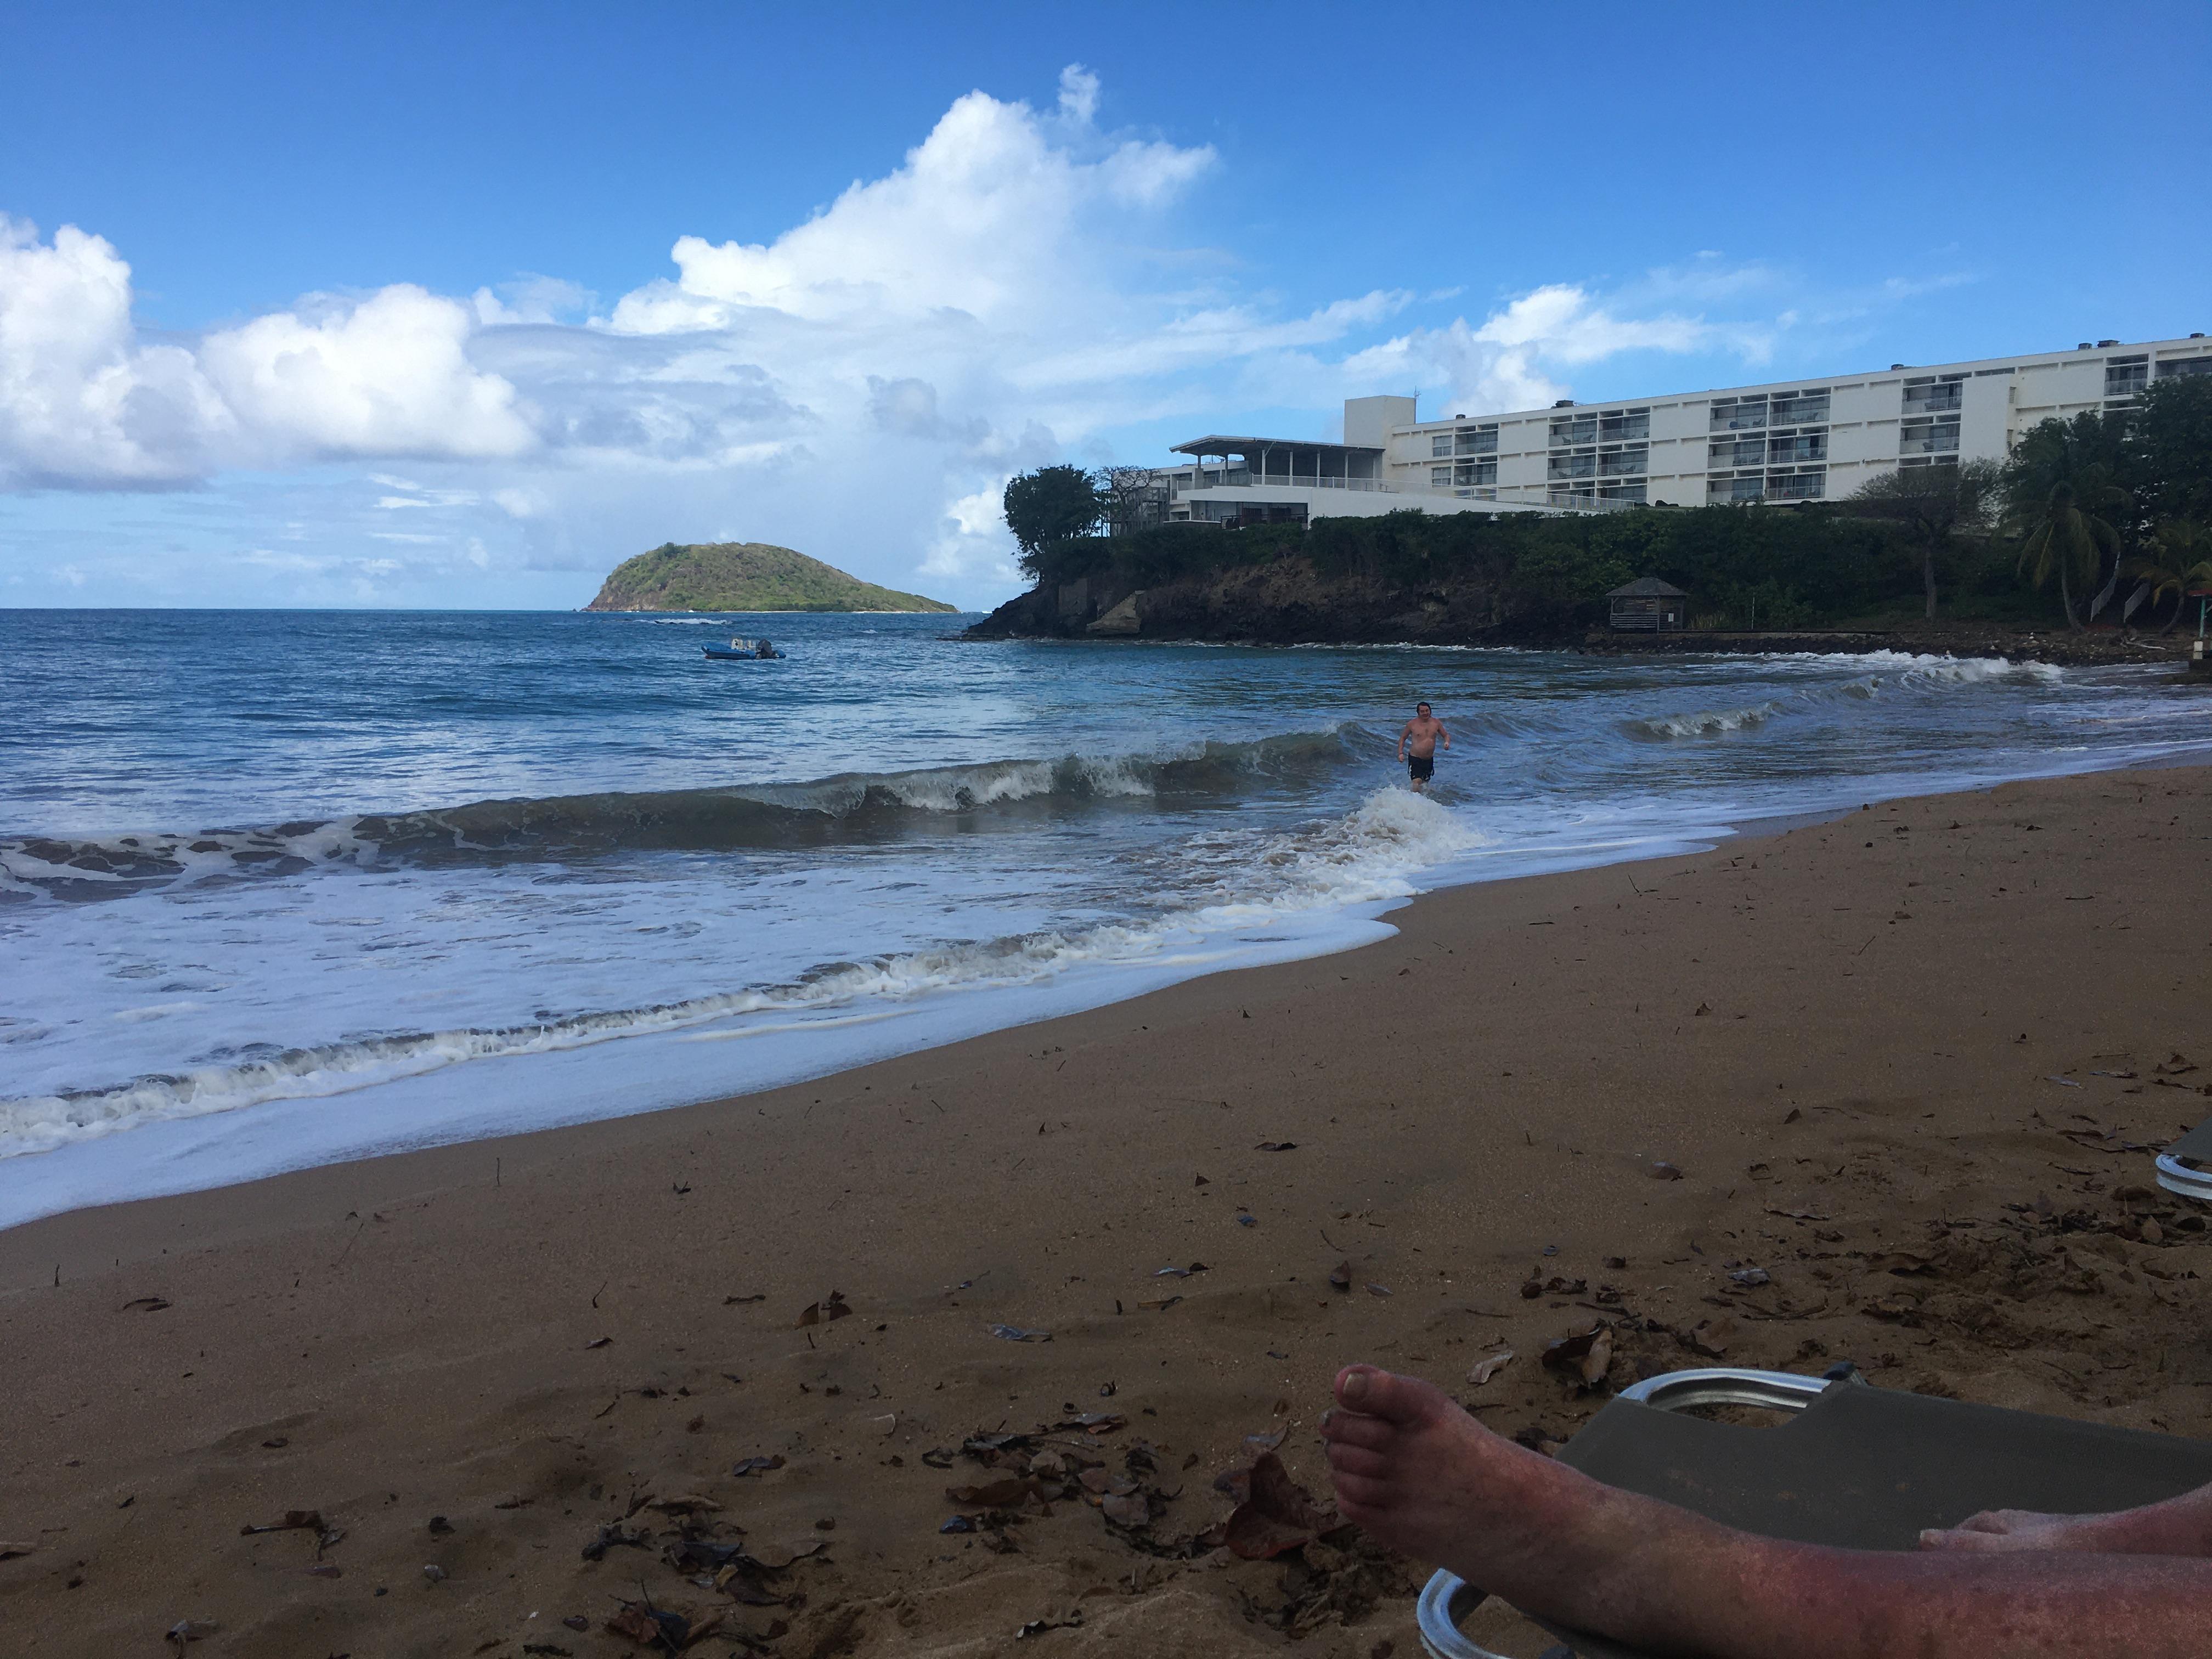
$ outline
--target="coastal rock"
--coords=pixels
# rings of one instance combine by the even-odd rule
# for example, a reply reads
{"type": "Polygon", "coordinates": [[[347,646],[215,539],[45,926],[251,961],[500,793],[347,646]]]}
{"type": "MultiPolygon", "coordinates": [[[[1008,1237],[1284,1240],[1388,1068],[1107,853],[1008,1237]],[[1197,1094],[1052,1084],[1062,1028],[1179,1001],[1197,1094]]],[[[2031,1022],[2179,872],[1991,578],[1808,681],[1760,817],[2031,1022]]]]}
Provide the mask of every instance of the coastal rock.
{"type": "Polygon", "coordinates": [[[1130,594],[1088,626],[1086,632],[1094,635],[1137,635],[1141,630],[1139,604],[1144,596],[1140,591],[1130,594]]]}

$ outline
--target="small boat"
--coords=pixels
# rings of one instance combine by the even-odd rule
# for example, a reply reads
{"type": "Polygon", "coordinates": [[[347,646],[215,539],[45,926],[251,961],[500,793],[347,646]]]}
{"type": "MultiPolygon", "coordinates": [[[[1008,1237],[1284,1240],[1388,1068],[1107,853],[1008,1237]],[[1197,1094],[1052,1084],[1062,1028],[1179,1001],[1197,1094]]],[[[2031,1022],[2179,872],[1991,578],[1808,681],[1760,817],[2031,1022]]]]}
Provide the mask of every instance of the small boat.
{"type": "Polygon", "coordinates": [[[732,637],[726,646],[710,642],[702,647],[702,654],[708,659],[721,660],[768,660],[782,659],[786,654],[768,640],[732,637]]]}

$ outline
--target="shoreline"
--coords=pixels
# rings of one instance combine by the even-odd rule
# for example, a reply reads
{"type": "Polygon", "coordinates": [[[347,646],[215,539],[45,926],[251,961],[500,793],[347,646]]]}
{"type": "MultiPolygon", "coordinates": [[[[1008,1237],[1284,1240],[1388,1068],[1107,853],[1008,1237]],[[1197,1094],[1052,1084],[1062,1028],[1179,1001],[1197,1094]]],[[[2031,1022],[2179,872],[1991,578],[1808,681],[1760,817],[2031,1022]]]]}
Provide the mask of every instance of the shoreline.
{"type": "Polygon", "coordinates": [[[1614,1330],[1613,1384],[1704,1359],[1803,1370],[1852,1358],[1878,1382],[2188,1434],[2212,1431],[2212,1375],[2186,1277],[2212,1273],[2204,1218],[2149,1189],[2149,1146],[2211,1113],[2212,1029],[2202,1004],[2212,769],[2099,772],[1895,802],[1700,854],[1436,890],[1393,913],[1395,935],[1367,949],[1231,973],[757,1095],[295,1173],[240,1187],[58,1216],[0,1233],[0,1387],[27,1409],[0,1466],[0,1536],[37,1546],[0,1568],[21,1652],[124,1651],[183,1618],[216,1620],[224,1653],[520,1654],[526,1641],[603,1650],[557,1627],[638,1595],[741,1629],[789,1654],[989,1655],[1030,1620],[1084,1615],[1069,1652],[1261,1653],[1296,1629],[1327,1659],[1412,1650],[1415,1568],[1358,1545],[1243,1562],[1206,1541],[1230,1506],[1211,1484],[1274,1437],[1297,1479],[1325,1492],[1313,1428],[1335,1365],[1361,1357],[1430,1376],[1534,1444],[1561,1440],[1600,1403],[1534,1363],[1544,1340],[1601,1317],[1614,1330]],[[1141,1526],[1109,1526],[1068,1470],[966,1532],[946,1489],[1008,1478],[963,1442],[1038,1426],[1153,1493],[1141,1526]],[[686,1530],[708,1540],[823,1546],[757,1579],[781,1605],[735,1602],[662,1564],[686,1530]],[[344,1534],[318,1564],[313,1535],[239,1529],[311,1507],[344,1534]],[[1506,1347],[1519,1358],[1479,1386],[1469,1366],[1506,1347]],[[643,1540],[581,1558],[611,1523],[643,1540]],[[837,1294],[859,1317],[799,1322],[837,1294]]]}
{"type": "MultiPolygon", "coordinates": [[[[927,1053],[1048,1021],[1107,1010],[1214,976],[1352,953],[1389,939],[1395,931],[1387,918],[1435,893],[1610,868],[1728,846],[1832,820],[1852,810],[1840,802],[1830,808],[1720,818],[1721,838],[1682,835],[1659,853],[1645,849],[1589,863],[1493,876],[1475,875],[1418,890],[1405,898],[1370,901],[1338,912],[1315,938],[1284,938],[1281,950],[1249,951],[1243,960],[1176,973],[1135,960],[1118,966],[1137,983],[1116,989],[1115,981],[1075,982],[1057,977],[1040,984],[954,990],[954,1012],[908,1047],[898,1037],[842,1054],[821,1070],[785,1063],[752,1087],[629,1107],[611,1114],[563,1115],[525,1128],[446,1134],[467,1119],[439,1118],[423,1138],[392,1146],[408,1129],[388,1124],[361,1140],[334,1119],[353,1091],[282,1098],[211,1114],[156,1120],[40,1152],[17,1155],[35,1174],[38,1160],[64,1158],[94,1164],[68,1185],[82,1191],[118,1174],[143,1184],[128,1198],[102,1205],[67,1204],[15,1220],[0,1214],[0,1243],[17,1229],[82,1211],[226,1189],[337,1165],[469,1146],[715,1104],[833,1079],[864,1066],[927,1053]],[[240,1160],[234,1146],[273,1134],[289,1162],[244,1156],[246,1173],[222,1173],[202,1185],[172,1185],[174,1176],[145,1173],[194,1163],[235,1170],[240,1160]],[[315,1115],[305,1128],[286,1134],[278,1116],[301,1112],[315,1115]],[[221,1126],[197,1140],[174,1140],[209,1118],[221,1126]],[[988,999],[992,1018],[958,1018],[984,1011],[966,999],[988,999]]],[[[1974,785],[1966,793],[1983,793],[2022,781],[2205,764],[2197,750],[2108,767],[2057,770],[1974,785]]],[[[865,1023],[893,1022],[912,1009],[895,1008],[859,1017],[865,1023]]],[[[1881,804],[1933,797],[1875,793],[1869,798],[1881,804]]],[[[1426,879],[1454,861],[1415,873],[1426,879]]],[[[0,1162],[0,1179],[16,1158],[0,1162]]],[[[495,1056],[469,1064],[498,1064],[495,1056]]]]}

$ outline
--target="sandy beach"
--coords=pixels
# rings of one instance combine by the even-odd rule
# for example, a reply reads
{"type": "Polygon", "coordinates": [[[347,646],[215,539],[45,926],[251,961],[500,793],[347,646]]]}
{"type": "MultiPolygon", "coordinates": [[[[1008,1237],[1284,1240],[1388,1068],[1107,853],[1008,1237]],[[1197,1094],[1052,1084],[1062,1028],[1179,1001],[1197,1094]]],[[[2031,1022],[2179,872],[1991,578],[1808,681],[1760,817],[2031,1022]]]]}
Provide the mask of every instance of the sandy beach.
{"type": "MultiPolygon", "coordinates": [[[[2197,1436],[2212,1429],[2212,1370],[2196,1279],[2212,1267],[2203,1218],[2150,1186],[2150,1147],[2211,1113],[2212,772],[2118,772],[1899,803],[1704,854],[1437,892],[1393,915],[1398,937],[1362,951],[1229,975],[769,1093],[55,1218],[0,1234],[0,1621],[24,1655],[155,1655],[182,1620],[199,1656],[601,1655],[646,1650],[606,1621],[651,1635],[641,1603],[680,1617],[702,1653],[996,1655],[1027,1627],[1039,1653],[1217,1656],[1281,1648],[1346,1659],[1418,1653],[1411,1598],[1425,1571],[1340,1534],[1260,1560],[1224,1541],[1242,1471],[1267,1449],[1325,1500],[1315,1425],[1338,1365],[1364,1358],[1431,1378],[1530,1443],[1564,1441],[1614,1386],[1705,1358],[1812,1371],[1851,1358],[1880,1383],[2197,1436]],[[1537,1363],[1544,1342],[1607,1322],[1611,1370],[1594,1389],[1537,1363]]],[[[1488,1609],[1479,1633],[1533,1655],[1550,1638],[1488,1609]]]]}

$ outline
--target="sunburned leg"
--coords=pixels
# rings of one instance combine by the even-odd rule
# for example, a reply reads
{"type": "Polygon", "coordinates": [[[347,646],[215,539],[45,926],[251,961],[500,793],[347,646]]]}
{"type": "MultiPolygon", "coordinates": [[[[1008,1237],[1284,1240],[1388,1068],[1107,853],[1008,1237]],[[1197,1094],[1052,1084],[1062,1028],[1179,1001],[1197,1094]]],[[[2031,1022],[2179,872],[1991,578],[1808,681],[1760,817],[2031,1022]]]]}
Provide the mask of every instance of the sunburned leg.
{"type": "Polygon", "coordinates": [[[1733,1659],[1865,1659],[1894,1654],[1924,1659],[2050,1655],[2202,1657],[2205,1646],[2196,1613],[2212,1590],[2212,1562],[2134,1555],[1849,1552],[1784,1543],[1726,1529],[1674,1506],[1613,1489],[1491,1434],[1429,1384],[1359,1365],[1343,1371],[1324,1433],[1342,1512],[1386,1544],[1449,1569],[1529,1612],[1663,1652],[1695,1652],[1733,1659]]]}
{"type": "Polygon", "coordinates": [[[2064,1551],[2212,1558],[2212,1484],[2160,1504],[2112,1513],[2078,1515],[2047,1514],[2020,1510],[1984,1511],[1970,1517],[1955,1528],[1923,1532],[1921,1548],[1984,1553],[2029,1551],[2064,1551]]]}

